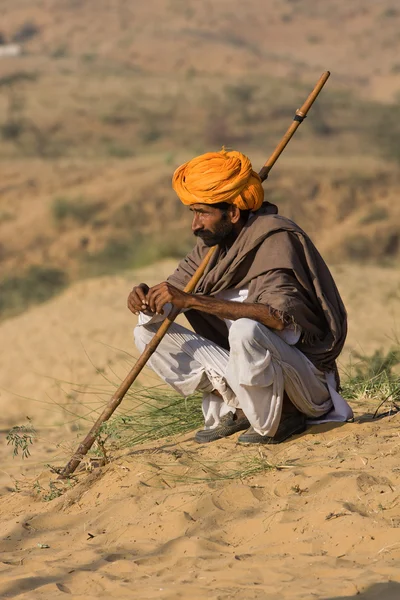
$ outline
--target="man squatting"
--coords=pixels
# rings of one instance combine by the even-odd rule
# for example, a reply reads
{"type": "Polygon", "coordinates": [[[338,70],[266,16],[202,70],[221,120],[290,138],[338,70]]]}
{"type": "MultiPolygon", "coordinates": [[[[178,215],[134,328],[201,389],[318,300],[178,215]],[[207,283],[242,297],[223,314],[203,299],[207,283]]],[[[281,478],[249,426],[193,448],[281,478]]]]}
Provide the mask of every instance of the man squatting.
{"type": "Polygon", "coordinates": [[[193,215],[192,230],[198,241],[195,247],[166,281],[150,288],[143,283],[133,289],[128,298],[128,308],[140,318],[133,333],[138,351],[143,351],[172,305],[184,311],[193,331],[174,323],[149,361],[149,366],[167,383],[184,397],[201,390],[205,427],[194,436],[198,442],[210,442],[244,430],[237,440],[242,443],[278,443],[305,430],[307,419],[344,421],[352,417],[352,410],[337,392],[338,380],[336,360],[344,345],[347,329],[346,311],[327,266],[308,236],[295,223],[280,215],[276,206],[263,200],[264,192],[260,177],[253,171],[249,159],[238,151],[224,151],[199,156],[178,168],[173,175],[173,187],[181,201],[190,207],[193,215]],[[182,291],[196,270],[209,248],[215,245],[218,249],[192,295],[182,291]]]}

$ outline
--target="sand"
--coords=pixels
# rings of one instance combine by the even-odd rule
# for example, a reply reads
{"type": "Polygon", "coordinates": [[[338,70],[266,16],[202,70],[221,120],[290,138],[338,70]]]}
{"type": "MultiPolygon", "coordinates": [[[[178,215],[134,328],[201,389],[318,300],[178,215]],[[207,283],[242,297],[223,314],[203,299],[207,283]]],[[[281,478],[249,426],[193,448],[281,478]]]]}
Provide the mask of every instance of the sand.
{"type": "MultiPolygon", "coordinates": [[[[134,361],[131,336],[134,319],[125,308],[125,297],[134,281],[158,281],[171,271],[172,263],[166,262],[135,274],[80,282],[55,299],[1,325],[1,405],[2,415],[0,496],[0,597],[28,599],[79,598],[246,599],[400,598],[400,519],[399,416],[342,425],[317,426],[284,444],[269,448],[243,447],[236,442],[237,436],[203,447],[194,443],[192,434],[114,453],[110,464],[92,470],[88,461],[72,483],[61,484],[45,465],[62,465],[88,428],[90,421],[80,421],[68,413],[79,411],[79,402],[89,406],[88,397],[72,393],[78,384],[107,389],[122,376],[134,361]],[[27,414],[39,432],[28,459],[14,458],[4,436],[12,423],[24,423],[27,414]],[[235,471],[258,463],[271,467],[253,476],[233,477],[235,471]],[[56,487],[66,491],[59,497],[56,487]]],[[[390,270],[376,272],[345,266],[334,271],[350,311],[351,323],[348,350],[388,348],[399,318],[398,305],[389,298],[400,286],[400,274],[390,270]],[[367,279],[368,295],[359,283],[367,279]],[[391,307],[383,315],[381,306],[391,307]]],[[[357,418],[377,406],[355,405],[357,418]]],[[[97,410],[104,397],[90,398],[97,410]]],[[[152,381],[147,374],[144,383],[152,381]]]]}
{"type": "MultiPolygon", "coordinates": [[[[0,596],[4,598],[39,599],[61,598],[68,592],[75,598],[207,598],[214,599],[243,598],[250,599],[354,597],[374,583],[399,581],[400,541],[398,434],[399,419],[395,417],[378,422],[330,427],[315,426],[304,435],[273,449],[242,448],[233,438],[205,447],[198,447],[190,436],[167,444],[132,450],[119,457],[110,465],[78,476],[78,484],[59,498],[46,502],[33,498],[35,490],[23,483],[19,493],[9,492],[0,502],[2,521],[0,596]],[[230,474],[232,456],[243,461],[261,454],[273,466],[262,474],[242,479],[215,481],[215,470],[230,474]]],[[[38,477],[36,487],[47,488],[49,475],[44,473],[38,477]]]]}

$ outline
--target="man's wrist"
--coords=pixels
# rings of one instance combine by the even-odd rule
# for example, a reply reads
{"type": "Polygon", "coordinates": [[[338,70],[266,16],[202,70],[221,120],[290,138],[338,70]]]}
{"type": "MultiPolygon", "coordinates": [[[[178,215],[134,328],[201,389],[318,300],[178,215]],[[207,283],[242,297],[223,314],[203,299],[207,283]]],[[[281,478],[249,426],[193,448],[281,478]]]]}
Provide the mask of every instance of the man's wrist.
{"type": "Polygon", "coordinates": [[[209,305],[215,300],[213,297],[201,295],[193,294],[186,294],[185,309],[195,309],[200,310],[206,306],[204,305],[209,305]]]}
{"type": "Polygon", "coordinates": [[[185,309],[191,309],[195,307],[195,298],[196,298],[194,294],[183,292],[184,296],[184,303],[182,308],[185,309]]]}

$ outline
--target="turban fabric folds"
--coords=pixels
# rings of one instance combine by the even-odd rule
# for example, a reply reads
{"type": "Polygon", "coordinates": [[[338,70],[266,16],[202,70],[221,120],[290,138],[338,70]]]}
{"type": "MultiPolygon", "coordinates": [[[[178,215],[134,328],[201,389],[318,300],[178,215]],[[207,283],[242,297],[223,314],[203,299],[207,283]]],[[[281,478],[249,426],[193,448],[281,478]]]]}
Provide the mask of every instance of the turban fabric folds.
{"type": "Polygon", "coordinates": [[[247,210],[256,211],[261,207],[264,195],[261,179],[253,169],[249,159],[239,151],[227,151],[223,150],[219,152],[211,152],[201,155],[178,167],[173,176],[172,186],[182,203],[186,205],[201,203],[210,205],[223,202],[234,204],[241,210],[247,210]]]}

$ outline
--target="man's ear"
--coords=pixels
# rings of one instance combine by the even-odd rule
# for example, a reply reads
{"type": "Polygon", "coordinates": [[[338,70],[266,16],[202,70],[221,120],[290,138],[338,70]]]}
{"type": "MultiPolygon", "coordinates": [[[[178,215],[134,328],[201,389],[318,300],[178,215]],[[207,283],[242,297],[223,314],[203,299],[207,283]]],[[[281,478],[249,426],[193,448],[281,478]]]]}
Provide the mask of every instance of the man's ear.
{"type": "Polygon", "coordinates": [[[238,223],[241,217],[240,210],[235,204],[232,204],[230,208],[230,211],[231,223],[234,224],[238,223]]]}

